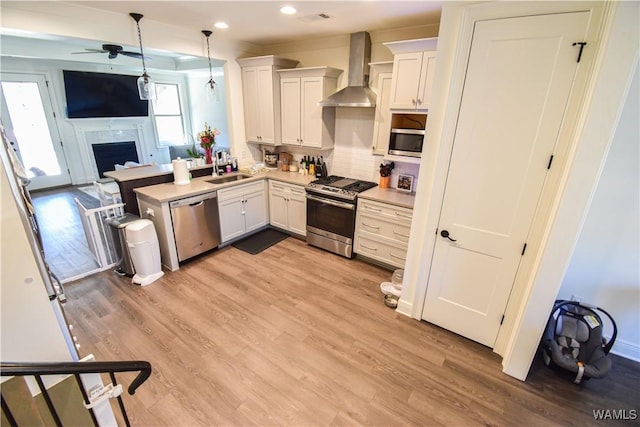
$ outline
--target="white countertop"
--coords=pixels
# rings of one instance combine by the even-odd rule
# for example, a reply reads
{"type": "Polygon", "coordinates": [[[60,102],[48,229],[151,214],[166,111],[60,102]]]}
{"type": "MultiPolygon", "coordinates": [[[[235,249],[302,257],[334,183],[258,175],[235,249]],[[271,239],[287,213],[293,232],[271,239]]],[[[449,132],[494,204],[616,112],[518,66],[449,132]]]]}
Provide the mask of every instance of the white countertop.
{"type": "Polygon", "coordinates": [[[415,201],[415,193],[404,193],[392,188],[382,189],[377,186],[358,194],[358,198],[366,199],[395,205],[412,209],[415,201]]]}
{"type": "MultiPolygon", "coordinates": [[[[305,175],[301,175],[296,172],[268,171],[270,172],[259,173],[247,178],[235,181],[219,184],[213,184],[206,181],[213,177],[207,176],[195,178],[188,184],[184,185],[177,185],[172,182],[136,188],[134,190],[139,197],[151,199],[160,203],[169,202],[237,185],[254,182],[258,180],[267,179],[272,179],[296,185],[300,185],[304,186],[315,179],[315,176],[305,175]]],[[[243,173],[239,172],[225,175],[236,175],[243,173]]]]}
{"type": "MultiPolygon", "coordinates": [[[[173,173],[173,166],[172,162],[167,164],[155,165],[146,165],[105,172],[104,175],[117,181],[121,182],[152,177],[155,176],[164,175],[173,173]]],[[[196,170],[200,169],[211,168],[213,165],[205,165],[203,166],[192,167],[188,170],[196,170]]]]}

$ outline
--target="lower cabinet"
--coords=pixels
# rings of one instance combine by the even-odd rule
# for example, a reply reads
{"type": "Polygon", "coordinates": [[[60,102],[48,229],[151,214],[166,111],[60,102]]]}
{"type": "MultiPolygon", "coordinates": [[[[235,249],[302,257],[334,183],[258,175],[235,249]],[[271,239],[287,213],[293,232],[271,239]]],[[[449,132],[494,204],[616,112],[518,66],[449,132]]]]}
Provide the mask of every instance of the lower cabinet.
{"type": "Polygon", "coordinates": [[[306,236],[306,203],[305,190],[303,186],[283,183],[278,181],[269,180],[269,204],[270,222],[272,226],[300,235],[306,236]]]}
{"type": "Polygon", "coordinates": [[[413,210],[412,209],[359,198],[356,216],[356,223],[354,251],[358,254],[376,261],[398,268],[404,268],[405,264],[413,210]]]}
{"type": "Polygon", "coordinates": [[[256,230],[260,229],[268,224],[268,217],[267,200],[265,186],[265,180],[244,185],[240,185],[225,189],[218,190],[218,201],[220,220],[221,243],[224,243],[242,236],[256,230]]]}

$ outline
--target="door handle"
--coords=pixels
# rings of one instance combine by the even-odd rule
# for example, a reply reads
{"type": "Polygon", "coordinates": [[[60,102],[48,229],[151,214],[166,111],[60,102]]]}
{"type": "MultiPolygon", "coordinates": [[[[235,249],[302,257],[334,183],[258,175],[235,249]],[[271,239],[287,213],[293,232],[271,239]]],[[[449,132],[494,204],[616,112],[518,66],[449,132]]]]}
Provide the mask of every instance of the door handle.
{"type": "Polygon", "coordinates": [[[442,230],[440,234],[442,237],[447,238],[451,241],[454,242],[458,241],[457,240],[450,237],[450,233],[446,230],[442,230]]]}

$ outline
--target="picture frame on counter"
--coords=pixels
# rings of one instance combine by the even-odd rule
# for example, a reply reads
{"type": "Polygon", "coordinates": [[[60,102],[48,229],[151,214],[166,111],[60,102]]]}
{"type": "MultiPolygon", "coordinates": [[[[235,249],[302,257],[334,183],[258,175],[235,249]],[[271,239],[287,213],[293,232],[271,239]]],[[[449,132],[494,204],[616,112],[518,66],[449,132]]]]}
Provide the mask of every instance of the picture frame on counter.
{"type": "Polygon", "coordinates": [[[396,187],[398,191],[409,193],[412,192],[413,188],[414,176],[406,174],[398,174],[397,182],[396,187]]]}

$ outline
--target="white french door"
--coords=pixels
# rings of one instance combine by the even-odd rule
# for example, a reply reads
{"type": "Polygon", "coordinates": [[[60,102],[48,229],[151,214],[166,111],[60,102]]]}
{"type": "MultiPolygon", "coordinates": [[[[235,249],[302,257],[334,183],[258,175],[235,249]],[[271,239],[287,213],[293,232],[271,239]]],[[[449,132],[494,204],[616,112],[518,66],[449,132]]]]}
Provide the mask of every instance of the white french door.
{"type": "Polygon", "coordinates": [[[493,20],[477,22],[475,26],[439,224],[437,238],[422,316],[426,320],[490,347],[494,345],[546,177],[550,158],[554,150],[577,68],[578,49],[571,44],[585,40],[589,19],[589,12],[580,12],[493,20]]]}
{"type": "Polygon", "coordinates": [[[32,74],[15,74],[3,73],[0,77],[0,90],[2,101],[1,112],[2,124],[12,145],[22,163],[31,181],[28,188],[32,190],[71,184],[71,180],[58,130],[55,122],[51,101],[44,76],[32,74]]]}

